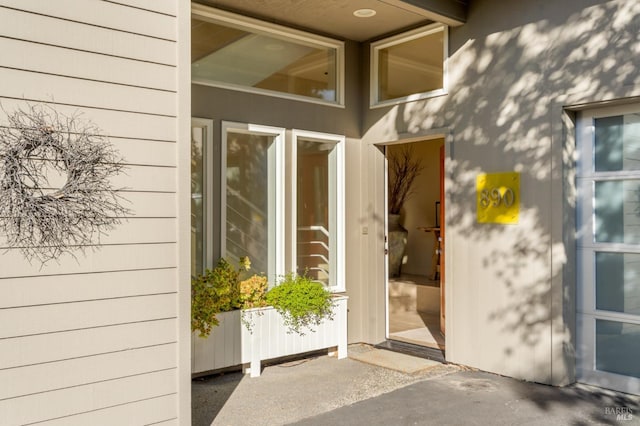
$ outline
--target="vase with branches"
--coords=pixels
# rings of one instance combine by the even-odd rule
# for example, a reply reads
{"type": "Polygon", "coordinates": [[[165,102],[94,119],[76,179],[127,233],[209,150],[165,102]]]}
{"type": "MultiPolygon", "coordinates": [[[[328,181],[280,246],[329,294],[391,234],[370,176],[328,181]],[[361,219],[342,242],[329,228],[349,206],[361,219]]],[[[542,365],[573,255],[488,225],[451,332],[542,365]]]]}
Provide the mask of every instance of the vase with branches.
{"type": "Polygon", "coordinates": [[[388,157],[389,171],[388,176],[388,197],[389,201],[388,206],[390,214],[400,214],[401,209],[404,204],[414,193],[413,188],[413,184],[424,168],[421,158],[415,156],[413,147],[409,144],[405,144],[399,150],[390,150],[388,157]]]}
{"type": "Polygon", "coordinates": [[[400,275],[401,266],[407,241],[408,231],[400,223],[400,213],[404,204],[414,193],[413,188],[414,182],[424,168],[421,158],[416,156],[412,145],[406,144],[398,149],[388,149],[388,208],[389,212],[388,221],[388,243],[389,257],[388,261],[389,275],[393,277],[400,275]]]}

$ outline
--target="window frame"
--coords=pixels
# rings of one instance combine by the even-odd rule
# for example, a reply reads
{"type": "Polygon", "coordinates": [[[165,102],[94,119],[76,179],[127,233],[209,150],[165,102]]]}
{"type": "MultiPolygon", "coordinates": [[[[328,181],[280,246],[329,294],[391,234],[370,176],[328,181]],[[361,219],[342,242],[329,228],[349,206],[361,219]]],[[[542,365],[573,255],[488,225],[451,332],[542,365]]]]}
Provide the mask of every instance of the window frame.
{"type": "Polygon", "coordinates": [[[370,108],[376,108],[396,105],[408,102],[440,96],[448,94],[448,42],[449,36],[447,24],[438,23],[434,23],[419,28],[370,43],[370,108]],[[432,34],[443,31],[443,83],[441,88],[419,93],[412,94],[404,97],[391,99],[382,101],[379,100],[379,77],[378,73],[379,61],[379,54],[380,50],[414,40],[432,34]]]}
{"type": "Polygon", "coordinates": [[[640,113],[640,104],[624,104],[624,105],[599,107],[579,111],[576,118],[576,152],[575,177],[577,193],[576,203],[576,313],[576,345],[579,349],[576,356],[576,376],[578,381],[602,387],[605,382],[610,388],[629,393],[637,392],[640,387],[640,378],[618,374],[605,370],[597,370],[597,354],[596,327],[599,320],[640,325],[640,315],[597,308],[596,262],[596,253],[640,254],[640,244],[617,242],[596,242],[595,211],[595,186],[597,182],[635,180],[640,180],[640,170],[595,171],[595,119],[628,114],[640,113]]]}
{"type": "Polygon", "coordinates": [[[640,180],[640,170],[602,171],[595,171],[595,119],[640,112],[640,107],[633,105],[624,105],[615,107],[596,108],[579,112],[577,118],[577,137],[576,148],[579,155],[576,161],[576,185],[577,191],[576,222],[576,247],[579,253],[577,272],[579,285],[577,292],[577,314],[595,315],[621,321],[639,322],[633,318],[628,314],[597,310],[595,295],[595,252],[640,254],[640,244],[620,242],[605,242],[596,240],[595,199],[595,187],[597,183],[611,181],[640,180]],[[593,273],[585,274],[583,267],[587,269],[593,273]]]}
{"type": "Polygon", "coordinates": [[[268,237],[274,241],[269,241],[269,246],[273,248],[273,270],[266,273],[270,284],[275,283],[279,277],[283,276],[285,272],[285,251],[284,247],[285,235],[285,156],[285,128],[227,121],[221,121],[221,128],[220,191],[220,252],[222,257],[226,257],[226,242],[227,234],[226,230],[227,208],[227,147],[228,143],[227,134],[232,132],[270,136],[274,137],[274,188],[273,225],[274,229],[269,231],[268,237]]]}
{"type": "Polygon", "coordinates": [[[331,101],[272,90],[257,88],[230,83],[192,78],[192,83],[195,84],[269,96],[336,107],[344,108],[345,78],[345,53],[344,42],[329,38],[248,17],[207,6],[193,3],[192,8],[192,17],[223,25],[230,26],[249,32],[288,39],[290,41],[334,49],[336,53],[335,63],[336,69],[336,101],[331,101]]]}
{"type": "MultiPolygon", "coordinates": [[[[203,199],[202,206],[202,225],[203,235],[201,259],[203,271],[191,271],[192,276],[203,272],[207,268],[212,268],[212,258],[214,241],[213,232],[213,219],[212,215],[213,207],[213,185],[211,177],[213,170],[213,120],[204,118],[191,117],[191,126],[192,138],[194,129],[200,129],[205,134],[202,143],[202,163],[203,168],[202,173],[202,195],[203,199]]],[[[196,253],[192,253],[192,261],[196,253]]]]}
{"type": "MultiPolygon", "coordinates": [[[[291,187],[290,220],[289,230],[291,251],[291,257],[289,266],[292,271],[297,271],[297,147],[299,138],[316,141],[320,143],[335,143],[335,149],[335,190],[335,211],[331,213],[335,215],[335,230],[329,230],[330,235],[335,234],[335,243],[330,243],[330,247],[334,247],[335,253],[330,253],[330,285],[326,288],[333,293],[346,292],[345,273],[346,254],[345,247],[345,136],[297,129],[293,129],[291,133],[291,175],[290,183],[291,187]]],[[[329,164],[330,172],[333,166],[329,164]]]]}

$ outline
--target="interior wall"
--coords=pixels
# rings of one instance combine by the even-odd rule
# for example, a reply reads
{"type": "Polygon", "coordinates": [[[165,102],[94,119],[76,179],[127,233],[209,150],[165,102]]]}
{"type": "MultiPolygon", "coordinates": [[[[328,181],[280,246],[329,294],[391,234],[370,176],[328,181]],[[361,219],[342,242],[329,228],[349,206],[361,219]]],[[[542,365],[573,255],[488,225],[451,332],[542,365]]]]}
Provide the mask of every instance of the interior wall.
{"type": "MultiPolygon", "coordinates": [[[[440,148],[444,143],[443,138],[407,144],[413,149],[413,157],[421,159],[421,163],[424,168],[414,181],[413,190],[413,195],[408,198],[401,211],[401,223],[408,232],[407,245],[400,273],[427,276],[432,276],[432,258],[435,241],[434,234],[416,229],[420,227],[432,227],[436,226],[435,202],[440,201],[440,148]]],[[[388,145],[387,150],[389,154],[402,150],[405,144],[388,145]]]]}

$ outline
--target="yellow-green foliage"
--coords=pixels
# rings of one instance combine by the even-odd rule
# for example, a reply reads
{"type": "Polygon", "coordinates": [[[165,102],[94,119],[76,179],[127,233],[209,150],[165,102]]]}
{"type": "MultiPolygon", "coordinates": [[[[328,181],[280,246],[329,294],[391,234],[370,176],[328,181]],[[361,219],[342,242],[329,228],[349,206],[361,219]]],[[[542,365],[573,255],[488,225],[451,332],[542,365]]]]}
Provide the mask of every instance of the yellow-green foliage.
{"type": "MultiPolygon", "coordinates": [[[[282,315],[289,333],[294,332],[304,336],[304,328],[313,331],[311,326],[318,325],[325,319],[333,319],[333,303],[331,295],[320,283],[312,281],[309,277],[296,275],[290,273],[284,276],[279,284],[267,292],[267,278],[260,275],[254,275],[240,282],[241,270],[249,270],[250,264],[249,258],[241,258],[237,269],[230,265],[225,259],[221,259],[213,270],[206,270],[204,274],[192,278],[192,308],[191,327],[192,331],[199,331],[201,337],[208,337],[213,327],[219,324],[216,314],[240,308],[247,309],[271,305],[282,315]]],[[[242,321],[251,332],[253,315],[262,313],[249,311],[246,318],[243,312],[242,321]]]]}
{"type": "Polygon", "coordinates": [[[231,310],[239,308],[239,289],[238,280],[239,272],[224,259],[220,259],[217,266],[212,270],[207,269],[204,274],[192,278],[191,289],[192,293],[191,324],[192,331],[199,330],[201,338],[209,335],[213,326],[217,326],[219,322],[215,314],[231,310]]]}
{"type": "Polygon", "coordinates": [[[268,284],[266,276],[254,275],[252,277],[240,282],[240,304],[243,309],[262,307],[266,305],[265,296],[268,284]]]}
{"type": "Polygon", "coordinates": [[[303,328],[307,328],[312,331],[312,325],[318,325],[325,319],[333,319],[333,304],[331,293],[325,289],[321,283],[313,281],[308,277],[290,273],[285,275],[279,284],[267,292],[266,297],[267,304],[272,306],[283,316],[284,322],[288,329],[288,333],[295,332],[304,336],[303,328]]]}

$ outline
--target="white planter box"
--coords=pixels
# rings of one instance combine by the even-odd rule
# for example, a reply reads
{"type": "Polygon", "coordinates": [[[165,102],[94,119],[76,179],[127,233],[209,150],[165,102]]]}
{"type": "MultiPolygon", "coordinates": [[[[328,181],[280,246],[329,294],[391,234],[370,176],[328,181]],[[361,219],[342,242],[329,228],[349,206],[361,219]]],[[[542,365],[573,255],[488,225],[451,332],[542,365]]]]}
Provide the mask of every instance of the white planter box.
{"type": "Polygon", "coordinates": [[[340,296],[335,299],[334,320],[325,320],[312,331],[306,330],[304,337],[294,333],[289,334],[280,314],[272,307],[252,309],[247,311],[251,316],[253,325],[251,332],[241,323],[241,311],[226,312],[218,315],[220,324],[214,328],[209,338],[200,338],[197,332],[192,335],[192,373],[199,373],[244,364],[249,364],[244,370],[253,377],[260,376],[260,361],[328,348],[337,347],[337,357],[341,359],[347,357],[347,296],[340,296]]]}

